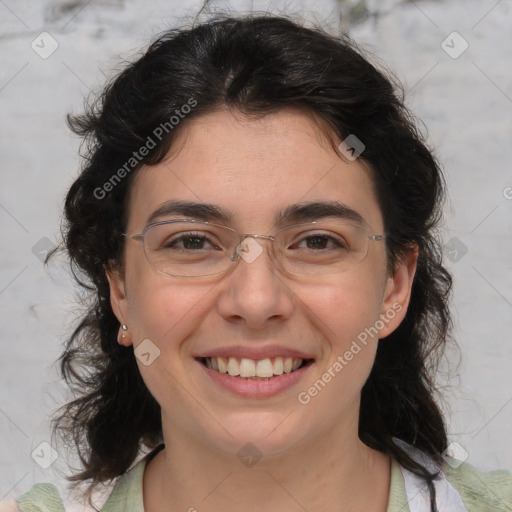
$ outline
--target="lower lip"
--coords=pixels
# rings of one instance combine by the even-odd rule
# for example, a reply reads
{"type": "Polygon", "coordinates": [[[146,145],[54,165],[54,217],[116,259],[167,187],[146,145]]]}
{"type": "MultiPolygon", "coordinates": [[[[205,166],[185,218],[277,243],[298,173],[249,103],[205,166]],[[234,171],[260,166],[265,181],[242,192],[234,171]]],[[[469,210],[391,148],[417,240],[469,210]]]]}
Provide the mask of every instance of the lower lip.
{"type": "Polygon", "coordinates": [[[274,396],[290,388],[300,380],[313,364],[313,361],[309,361],[306,365],[290,373],[284,373],[278,376],[275,376],[268,380],[254,380],[232,376],[207,368],[201,361],[197,361],[205,373],[213,382],[237,395],[247,398],[264,398],[274,396]]]}

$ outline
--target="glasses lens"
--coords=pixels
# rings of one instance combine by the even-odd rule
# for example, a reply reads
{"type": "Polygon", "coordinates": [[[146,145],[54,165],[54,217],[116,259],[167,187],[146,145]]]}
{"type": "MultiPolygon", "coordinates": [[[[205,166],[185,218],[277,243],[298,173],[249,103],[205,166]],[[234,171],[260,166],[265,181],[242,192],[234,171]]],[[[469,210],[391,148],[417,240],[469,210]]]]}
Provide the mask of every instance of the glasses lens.
{"type": "Polygon", "coordinates": [[[358,225],[335,222],[320,222],[289,227],[278,232],[276,236],[277,256],[283,268],[291,274],[302,275],[335,274],[345,272],[354,268],[364,260],[368,252],[368,235],[365,229],[358,225]]]}
{"type": "MultiPolygon", "coordinates": [[[[150,264],[158,271],[168,276],[181,277],[204,277],[217,275],[225,272],[240,256],[248,263],[252,263],[263,251],[250,250],[250,254],[245,254],[238,233],[228,227],[189,220],[191,221],[174,221],[157,223],[146,228],[143,233],[145,254],[150,264]]],[[[367,230],[358,225],[329,221],[320,221],[283,228],[275,236],[275,257],[279,266],[286,272],[296,275],[336,274],[348,271],[360,264],[367,257],[369,241],[367,230]]],[[[259,246],[255,238],[249,237],[245,239],[259,246]]]]}
{"type": "Polygon", "coordinates": [[[149,262],[155,269],[164,274],[177,277],[195,277],[215,275],[227,270],[230,264],[230,258],[236,247],[238,239],[236,233],[225,227],[192,221],[179,221],[153,224],[144,231],[144,248],[146,256],[149,262]]]}

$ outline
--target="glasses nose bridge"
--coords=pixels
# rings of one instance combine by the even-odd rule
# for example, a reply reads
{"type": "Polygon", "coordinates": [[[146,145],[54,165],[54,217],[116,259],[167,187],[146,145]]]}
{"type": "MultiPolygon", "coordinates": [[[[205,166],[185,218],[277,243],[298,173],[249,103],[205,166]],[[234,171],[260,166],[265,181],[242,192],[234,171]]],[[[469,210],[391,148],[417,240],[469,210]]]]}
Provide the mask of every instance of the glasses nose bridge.
{"type": "Polygon", "coordinates": [[[268,235],[264,235],[248,233],[249,234],[239,234],[240,238],[238,248],[240,248],[243,242],[248,238],[258,239],[263,240],[269,240],[271,243],[271,248],[272,246],[271,253],[275,252],[274,246],[275,240],[275,236],[268,235]]]}
{"type": "Polygon", "coordinates": [[[247,234],[239,234],[240,239],[240,243],[244,241],[247,238],[264,239],[271,240],[272,244],[275,240],[275,237],[270,235],[266,235],[254,234],[249,233],[247,234]]]}
{"type": "MultiPolygon", "coordinates": [[[[253,261],[252,257],[247,254],[243,257],[241,253],[254,252],[254,247],[251,249],[246,246],[244,247],[243,243],[246,239],[250,238],[262,240],[269,240],[272,246],[274,245],[275,237],[270,235],[265,235],[250,233],[238,233],[238,242],[234,252],[230,258],[230,262],[239,261],[240,255],[245,260],[249,262],[253,261]]],[[[261,251],[257,251],[255,254],[257,257],[263,249],[261,247],[261,251]]],[[[273,246],[271,252],[271,254],[275,252],[273,246]]]]}

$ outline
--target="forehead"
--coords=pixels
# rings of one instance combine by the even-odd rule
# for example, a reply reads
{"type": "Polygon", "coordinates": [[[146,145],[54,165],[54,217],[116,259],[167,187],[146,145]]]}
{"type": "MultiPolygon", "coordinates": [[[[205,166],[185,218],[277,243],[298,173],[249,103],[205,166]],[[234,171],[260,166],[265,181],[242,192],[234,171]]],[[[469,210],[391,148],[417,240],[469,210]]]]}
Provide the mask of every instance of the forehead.
{"type": "Polygon", "coordinates": [[[295,110],[283,110],[254,119],[224,109],[190,120],[181,128],[166,158],[155,166],[141,168],[135,176],[129,201],[129,229],[142,229],[155,211],[171,200],[217,205],[232,218],[233,227],[245,230],[271,228],[281,212],[293,205],[314,202],[338,202],[358,212],[372,229],[382,229],[382,219],[376,198],[370,170],[359,159],[351,162],[342,159],[326,135],[326,126],[312,116],[295,110]]]}

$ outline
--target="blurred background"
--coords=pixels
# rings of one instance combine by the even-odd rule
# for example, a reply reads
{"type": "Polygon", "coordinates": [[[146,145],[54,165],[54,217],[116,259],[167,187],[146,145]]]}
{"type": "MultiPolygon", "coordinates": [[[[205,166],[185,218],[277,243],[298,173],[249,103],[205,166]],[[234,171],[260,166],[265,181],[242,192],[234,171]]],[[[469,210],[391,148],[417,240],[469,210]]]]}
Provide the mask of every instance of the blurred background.
{"type": "MultiPolygon", "coordinates": [[[[401,1],[397,0],[290,1],[211,3],[210,11],[230,12],[266,11],[302,16],[334,33],[346,31],[374,56],[374,61],[391,68],[404,85],[407,103],[424,123],[423,130],[443,164],[450,193],[443,234],[445,259],[455,278],[454,308],[455,336],[462,352],[451,351],[439,381],[445,392],[444,404],[454,453],[483,470],[512,467],[512,65],[512,0],[401,1]]],[[[103,82],[162,30],[192,22],[202,2],[119,0],[30,1],[0,0],[0,313],[0,500],[16,497],[38,482],[52,482],[64,491],[68,457],[50,437],[49,417],[67,396],[55,363],[77,318],[76,293],[61,255],[46,268],[41,261],[58,242],[64,195],[80,169],[79,140],[67,130],[65,114],[80,111],[88,94],[101,89],[103,82]]],[[[74,504],[66,510],[83,510],[74,504]]]]}

